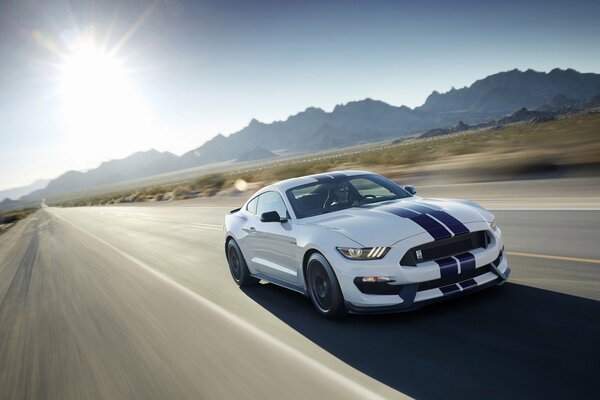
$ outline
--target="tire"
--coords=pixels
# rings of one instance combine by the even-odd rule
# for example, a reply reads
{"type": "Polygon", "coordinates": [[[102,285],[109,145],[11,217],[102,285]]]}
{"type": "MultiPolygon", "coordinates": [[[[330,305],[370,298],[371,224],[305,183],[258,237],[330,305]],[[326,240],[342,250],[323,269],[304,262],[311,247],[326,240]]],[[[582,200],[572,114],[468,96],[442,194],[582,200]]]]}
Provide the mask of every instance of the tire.
{"type": "Polygon", "coordinates": [[[309,258],[307,265],[307,284],[309,296],[315,308],[319,313],[327,318],[339,318],[346,315],[347,311],[344,302],[343,296],[336,276],[331,266],[322,254],[316,253],[309,258]]]}
{"type": "Polygon", "coordinates": [[[258,283],[260,280],[254,277],[252,277],[246,263],[241,251],[238,245],[234,239],[231,239],[227,244],[227,258],[231,275],[237,285],[241,287],[254,285],[258,283]]]}

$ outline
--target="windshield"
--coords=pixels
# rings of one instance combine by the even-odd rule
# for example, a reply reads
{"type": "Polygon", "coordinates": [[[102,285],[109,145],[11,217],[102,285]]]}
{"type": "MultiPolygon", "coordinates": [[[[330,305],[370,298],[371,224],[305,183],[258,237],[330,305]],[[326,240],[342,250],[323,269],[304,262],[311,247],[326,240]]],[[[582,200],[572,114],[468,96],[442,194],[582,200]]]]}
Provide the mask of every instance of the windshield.
{"type": "Polygon", "coordinates": [[[393,182],[378,175],[368,174],[333,178],[329,180],[307,184],[288,189],[286,194],[298,219],[368,204],[410,197],[409,193],[393,182]]]}

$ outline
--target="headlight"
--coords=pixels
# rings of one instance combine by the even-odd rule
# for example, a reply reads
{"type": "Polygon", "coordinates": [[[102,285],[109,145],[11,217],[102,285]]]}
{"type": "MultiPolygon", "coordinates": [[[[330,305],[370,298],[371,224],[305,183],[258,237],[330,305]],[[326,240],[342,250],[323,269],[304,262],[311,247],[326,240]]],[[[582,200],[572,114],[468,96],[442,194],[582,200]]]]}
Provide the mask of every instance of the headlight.
{"type": "Polygon", "coordinates": [[[384,257],[390,249],[389,247],[378,247],[356,248],[337,247],[337,249],[345,258],[353,260],[369,260],[380,259],[384,257]]]}
{"type": "Polygon", "coordinates": [[[490,228],[495,231],[497,228],[495,217],[490,224],[490,228]]]}

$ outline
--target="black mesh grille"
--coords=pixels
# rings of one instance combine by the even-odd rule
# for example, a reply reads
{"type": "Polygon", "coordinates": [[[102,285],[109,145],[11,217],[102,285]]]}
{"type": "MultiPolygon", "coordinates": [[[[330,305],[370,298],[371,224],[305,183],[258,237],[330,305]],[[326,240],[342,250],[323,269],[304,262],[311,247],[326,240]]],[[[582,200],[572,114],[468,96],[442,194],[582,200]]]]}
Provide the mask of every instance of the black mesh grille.
{"type": "Polygon", "coordinates": [[[486,248],[488,243],[488,238],[485,231],[478,231],[439,240],[414,247],[406,253],[400,262],[401,265],[408,266],[414,266],[418,263],[442,259],[448,257],[460,254],[479,248],[486,248]],[[421,257],[418,257],[417,251],[421,251],[421,257]]]}
{"type": "Polygon", "coordinates": [[[465,272],[452,276],[442,278],[430,281],[423,282],[419,284],[418,291],[422,291],[440,287],[460,282],[477,277],[491,271],[490,264],[465,272]]]}

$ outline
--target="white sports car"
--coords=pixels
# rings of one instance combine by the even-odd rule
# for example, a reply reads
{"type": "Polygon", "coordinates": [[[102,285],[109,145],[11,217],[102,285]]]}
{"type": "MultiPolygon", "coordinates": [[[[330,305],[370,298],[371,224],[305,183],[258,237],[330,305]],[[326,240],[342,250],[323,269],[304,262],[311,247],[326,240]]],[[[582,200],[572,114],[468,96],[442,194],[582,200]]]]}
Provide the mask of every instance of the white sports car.
{"type": "Polygon", "coordinates": [[[347,313],[394,312],[417,308],[429,303],[473,292],[486,287],[503,284],[510,272],[505,255],[501,231],[495,224],[494,215],[474,202],[460,200],[419,198],[413,186],[402,187],[379,175],[362,171],[343,171],[301,177],[282,181],[259,190],[239,209],[231,211],[225,218],[225,252],[233,279],[240,286],[255,284],[261,279],[308,295],[318,312],[329,317],[336,317],[347,313]]]}

